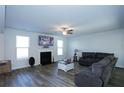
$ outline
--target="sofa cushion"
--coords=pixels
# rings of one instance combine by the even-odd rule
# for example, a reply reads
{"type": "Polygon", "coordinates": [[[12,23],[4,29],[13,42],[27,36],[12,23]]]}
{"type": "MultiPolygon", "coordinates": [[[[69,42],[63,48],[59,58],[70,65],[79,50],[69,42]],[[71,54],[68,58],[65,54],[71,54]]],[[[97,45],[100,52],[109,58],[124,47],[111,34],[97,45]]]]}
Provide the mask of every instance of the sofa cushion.
{"type": "Polygon", "coordinates": [[[82,55],[83,58],[95,58],[95,53],[93,52],[83,52],[82,55]]]}
{"type": "Polygon", "coordinates": [[[112,55],[110,55],[106,57],[108,58],[112,61],[116,60],[114,59],[116,58],[112,55]]]}
{"type": "Polygon", "coordinates": [[[110,63],[111,60],[107,57],[104,58],[98,62],[93,64],[93,65],[97,65],[101,67],[101,66],[105,66],[110,63]]]}
{"type": "Polygon", "coordinates": [[[80,87],[101,87],[102,86],[102,82],[100,78],[95,75],[95,74],[88,70],[86,71],[87,70],[82,70],[81,72],[75,75],[75,81],[74,81],[77,86],[80,87]]]}
{"type": "Polygon", "coordinates": [[[95,65],[92,65],[92,71],[96,76],[100,77],[102,74],[103,70],[104,69],[95,65]]]}
{"type": "Polygon", "coordinates": [[[96,56],[94,57],[99,58],[103,58],[107,55],[106,54],[102,53],[96,53],[96,56]]]}
{"type": "Polygon", "coordinates": [[[100,61],[102,59],[98,58],[94,58],[94,63],[96,63],[100,61]]]}
{"type": "Polygon", "coordinates": [[[83,65],[88,66],[92,65],[96,60],[95,58],[84,58],[82,59],[83,58],[79,59],[79,64],[83,65]]]}
{"type": "Polygon", "coordinates": [[[100,77],[102,75],[103,71],[108,64],[110,63],[110,59],[106,57],[97,63],[92,64],[92,72],[96,74],[96,75],[100,77]]]}
{"type": "Polygon", "coordinates": [[[111,78],[111,73],[113,66],[111,63],[111,61],[105,68],[101,76],[101,78],[104,82],[105,87],[106,86],[108,81],[109,81],[110,76],[111,78]]]}
{"type": "Polygon", "coordinates": [[[103,58],[109,55],[113,55],[112,54],[106,53],[96,53],[95,57],[98,58],[103,58]]]}

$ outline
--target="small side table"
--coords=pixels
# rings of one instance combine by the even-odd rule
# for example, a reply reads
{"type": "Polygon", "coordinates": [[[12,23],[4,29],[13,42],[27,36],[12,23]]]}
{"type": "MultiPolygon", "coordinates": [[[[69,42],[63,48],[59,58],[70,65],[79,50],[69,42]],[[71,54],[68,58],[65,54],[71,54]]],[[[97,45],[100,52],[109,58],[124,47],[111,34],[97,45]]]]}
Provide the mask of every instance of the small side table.
{"type": "Polygon", "coordinates": [[[11,72],[11,60],[0,60],[0,74],[2,74],[6,73],[11,72]]]}

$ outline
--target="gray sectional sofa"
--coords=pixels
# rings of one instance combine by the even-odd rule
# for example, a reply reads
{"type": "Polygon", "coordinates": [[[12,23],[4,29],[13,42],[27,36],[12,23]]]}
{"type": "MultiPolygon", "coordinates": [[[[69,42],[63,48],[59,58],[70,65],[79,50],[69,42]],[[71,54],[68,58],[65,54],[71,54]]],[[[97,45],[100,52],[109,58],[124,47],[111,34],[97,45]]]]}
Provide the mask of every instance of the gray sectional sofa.
{"type": "Polygon", "coordinates": [[[83,70],[77,74],[75,76],[75,85],[79,87],[98,87],[107,86],[109,80],[111,76],[112,69],[113,69],[116,63],[117,60],[118,59],[113,56],[115,55],[109,55],[105,57],[99,61],[92,64],[88,69],[84,70],[83,70]]]}
{"type": "Polygon", "coordinates": [[[85,66],[90,66],[94,63],[98,62],[99,61],[105,57],[110,55],[114,56],[114,54],[112,53],[108,53],[94,52],[82,52],[82,57],[79,58],[79,64],[85,66]]]}

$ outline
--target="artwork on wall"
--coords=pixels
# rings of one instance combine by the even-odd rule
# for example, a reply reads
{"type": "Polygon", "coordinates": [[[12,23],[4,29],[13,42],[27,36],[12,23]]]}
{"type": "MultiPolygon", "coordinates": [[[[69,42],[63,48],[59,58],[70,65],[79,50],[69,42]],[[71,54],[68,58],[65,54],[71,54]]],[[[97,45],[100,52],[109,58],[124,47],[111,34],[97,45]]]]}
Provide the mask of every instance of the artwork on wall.
{"type": "Polygon", "coordinates": [[[39,46],[43,46],[45,48],[49,48],[49,46],[53,46],[54,42],[54,38],[49,36],[39,35],[38,40],[38,44],[39,46]]]}

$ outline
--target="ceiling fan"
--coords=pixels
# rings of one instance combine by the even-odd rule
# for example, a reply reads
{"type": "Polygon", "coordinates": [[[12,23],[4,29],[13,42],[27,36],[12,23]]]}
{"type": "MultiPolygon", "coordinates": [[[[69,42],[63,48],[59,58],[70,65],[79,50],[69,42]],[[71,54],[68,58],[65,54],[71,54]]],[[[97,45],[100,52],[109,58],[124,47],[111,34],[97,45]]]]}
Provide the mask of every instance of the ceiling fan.
{"type": "Polygon", "coordinates": [[[63,26],[58,27],[57,31],[63,32],[61,33],[64,35],[73,34],[74,28],[71,27],[67,25],[63,25],[63,26]]]}

